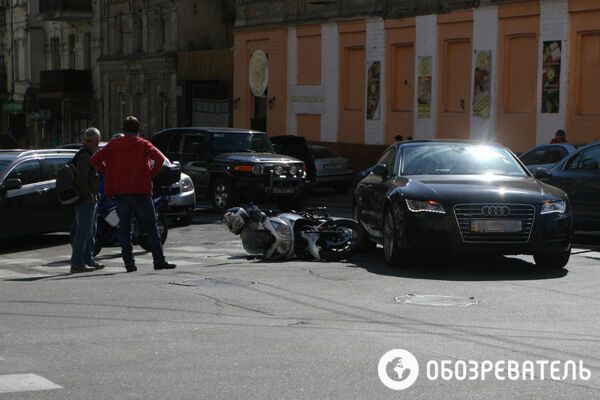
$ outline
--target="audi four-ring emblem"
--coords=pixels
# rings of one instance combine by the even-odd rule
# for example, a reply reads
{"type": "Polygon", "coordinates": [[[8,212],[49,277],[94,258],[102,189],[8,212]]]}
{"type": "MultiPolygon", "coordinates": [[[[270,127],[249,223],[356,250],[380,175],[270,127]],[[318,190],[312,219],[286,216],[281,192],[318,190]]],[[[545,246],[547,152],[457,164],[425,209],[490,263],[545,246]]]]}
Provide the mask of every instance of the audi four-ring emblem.
{"type": "Polygon", "coordinates": [[[484,206],[481,210],[482,215],[487,216],[506,216],[510,215],[510,208],[506,206],[484,206]]]}

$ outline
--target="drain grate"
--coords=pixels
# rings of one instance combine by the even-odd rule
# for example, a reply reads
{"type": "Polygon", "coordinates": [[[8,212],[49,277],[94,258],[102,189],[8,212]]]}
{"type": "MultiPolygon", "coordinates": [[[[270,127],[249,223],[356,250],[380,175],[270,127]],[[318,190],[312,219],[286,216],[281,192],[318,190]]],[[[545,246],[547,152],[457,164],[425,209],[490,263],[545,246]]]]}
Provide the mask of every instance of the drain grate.
{"type": "Polygon", "coordinates": [[[480,302],[473,297],[444,296],[442,295],[427,295],[407,294],[407,295],[395,297],[395,302],[400,303],[422,305],[442,307],[447,307],[451,306],[460,307],[464,307],[474,305],[480,302]]]}
{"type": "Polygon", "coordinates": [[[218,278],[208,277],[206,278],[194,279],[179,281],[170,282],[170,284],[182,286],[203,287],[210,287],[229,286],[242,287],[252,285],[256,283],[252,281],[245,281],[237,279],[231,278],[218,278]]]}

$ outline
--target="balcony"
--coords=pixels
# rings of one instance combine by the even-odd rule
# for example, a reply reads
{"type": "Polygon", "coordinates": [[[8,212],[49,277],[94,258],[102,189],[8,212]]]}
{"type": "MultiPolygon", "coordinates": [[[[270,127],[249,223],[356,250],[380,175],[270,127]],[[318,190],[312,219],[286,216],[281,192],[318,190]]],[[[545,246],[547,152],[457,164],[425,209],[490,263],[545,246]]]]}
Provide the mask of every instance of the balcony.
{"type": "Polygon", "coordinates": [[[76,21],[89,20],[93,18],[93,13],[92,0],[45,0],[40,1],[39,10],[39,19],[45,21],[76,21]]]}

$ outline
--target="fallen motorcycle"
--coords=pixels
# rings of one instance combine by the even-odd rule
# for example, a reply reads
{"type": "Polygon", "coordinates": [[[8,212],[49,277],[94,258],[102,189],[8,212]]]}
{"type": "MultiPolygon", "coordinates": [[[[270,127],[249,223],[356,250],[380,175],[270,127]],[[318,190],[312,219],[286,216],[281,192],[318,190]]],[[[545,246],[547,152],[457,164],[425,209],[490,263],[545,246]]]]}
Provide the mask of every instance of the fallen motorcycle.
{"type": "Polygon", "coordinates": [[[238,207],[227,210],[224,216],[224,222],[232,233],[241,236],[243,247],[250,255],[257,256],[267,259],[292,259],[296,258],[329,261],[337,261],[350,259],[358,251],[363,235],[361,226],[355,221],[350,219],[334,219],[327,215],[325,208],[316,208],[297,213],[284,213],[276,215],[268,215],[253,205],[246,208],[238,207]]]}

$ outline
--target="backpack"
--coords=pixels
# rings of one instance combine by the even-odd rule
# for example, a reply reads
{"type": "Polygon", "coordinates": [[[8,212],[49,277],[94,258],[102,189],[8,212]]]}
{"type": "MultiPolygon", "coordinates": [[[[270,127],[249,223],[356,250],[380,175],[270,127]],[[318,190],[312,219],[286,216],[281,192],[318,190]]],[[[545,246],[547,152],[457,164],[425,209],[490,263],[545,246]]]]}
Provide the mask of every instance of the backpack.
{"type": "Polygon", "coordinates": [[[76,159],[80,152],[78,152],[73,158],[70,163],[68,163],[58,169],[56,177],[56,189],[59,202],[64,205],[76,205],[82,200],[82,196],[77,184],[77,176],[76,159]]]}

